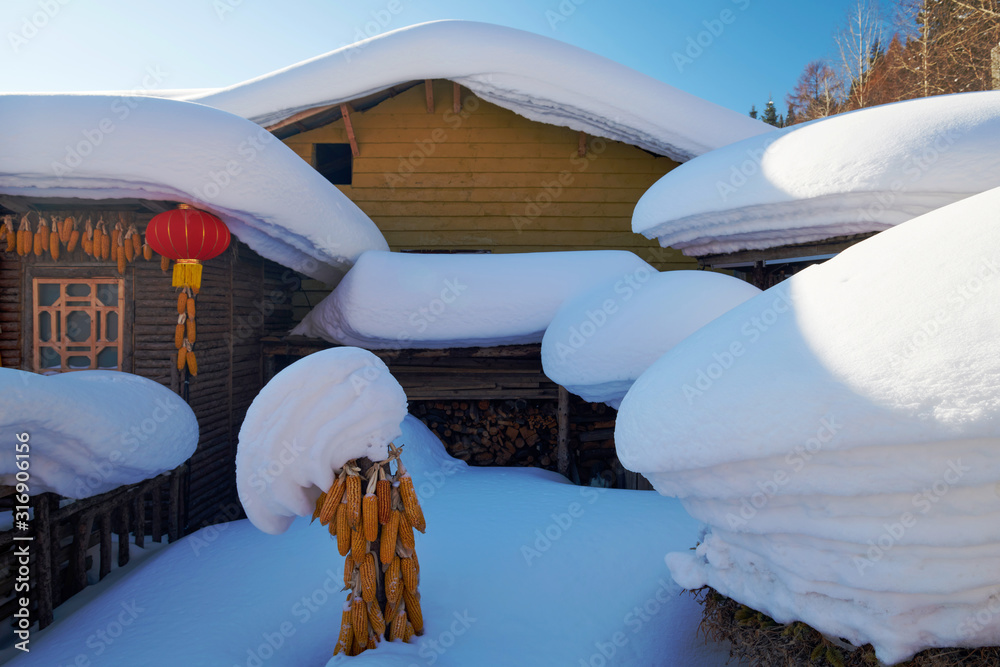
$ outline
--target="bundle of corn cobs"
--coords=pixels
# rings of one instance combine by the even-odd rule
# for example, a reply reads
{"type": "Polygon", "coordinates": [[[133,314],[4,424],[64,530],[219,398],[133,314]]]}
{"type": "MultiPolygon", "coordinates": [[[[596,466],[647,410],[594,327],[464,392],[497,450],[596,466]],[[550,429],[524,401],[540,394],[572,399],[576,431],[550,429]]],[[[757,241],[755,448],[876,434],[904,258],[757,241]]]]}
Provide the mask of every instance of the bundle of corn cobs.
{"type": "Polygon", "coordinates": [[[88,216],[81,233],[79,220],[71,215],[46,217],[40,214],[26,213],[21,218],[16,230],[12,215],[5,216],[0,227],[0,242],[6,240],[6,251],[25,256],[32,254],[40,258],[47,252],[54,261],[58,261],[62,255],[72,253],[79,247],[84,255],[99,261],[115,261],[119,274],[124,275],[127,265],[142,255],[147,261],[152,259],[153,252],[149,245],[143,242],[142,235],[126,213],[117,213],[118,220],[112,225],[100,215],[96,223],[88,216]],[[36,223],[31,222],[32,215],[38,218],[36,223]]]}
{"type": "Polygon", "coordinates": [[[183,287],[178,295],[177,308],[178,318],[175,330],[175,346],[177,350],[177,370],[183,370],[186,365],[191,376],[197,376],[198,368],[193,346],[196,340],[195,317],[196,312],[195,303],[196,292],[188,287],[183,287]]]}
{"type": "Polygon", "coordinates": [[[375,647],[383,639],[408,641],[412,636],[423,634],[423,621],[418,590],[419,566],[416,556],[413,529],[425,532],[425,522],[411,478],[399,457],[401,449],[390,445],[390,457],[384,461],[374,463],[363,473],[357,459],[349,461],[339,471],[331,488],[319,497],[313,517],[329,528],[330,534],[336,536],[340,554],[346,556],[344,576],[345,590],[349,590],[343,613],[340,635],[334,652],[352,656],[375,647]],[[390,474],[390,465],[395,460],[396,474],[390,474]]]}

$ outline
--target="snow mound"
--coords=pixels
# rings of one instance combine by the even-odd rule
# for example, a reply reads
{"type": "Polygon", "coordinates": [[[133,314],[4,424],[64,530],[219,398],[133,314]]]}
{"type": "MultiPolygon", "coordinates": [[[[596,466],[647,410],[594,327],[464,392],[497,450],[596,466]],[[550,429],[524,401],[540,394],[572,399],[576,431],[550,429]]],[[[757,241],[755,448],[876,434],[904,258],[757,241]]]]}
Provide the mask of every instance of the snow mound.
{"type": "Polygon", "coordinates": [[[92,95],[0,95],[0,114],[5,120],[0,130],[0,193],[36,197],[78,197],[88,199],[134,198],[185,202],[214,213],[224,220],[234,235],[264,257],[328,283],[335,284],[362,251],[389,247],[375,225],[355,204],[270,133],[243,118],[195,103],[146,97],[135,98],[92,95]]]}
{"type": "Polygon", "coordinates": [[[827,263],[810,268],[730,311],[669,351],[638,379],[622,403],[615,434],[619,457],[625,467],[645,474],[661,493],[681,497],[688,512],[713,528],[696,552],[673,553],[667,561],[677,582],[687,588],[710,586],[783,622],[800,619],[829,635],[843,637],[858,645],[871,641],[882,660],[896,663],[927,647],[1000,645],[1000,625],[976,620],[993,615],[1000,582],[1000,486],[1000,337],[1000,227],[996,223],[999,188],[917,218],[858,244],[827,263]]]}
{"type": "Polygon", "coordinates": [[[664,552],[686,548],[698,539],[699,525],[677,504],[653,493],[577,487],[536,469],[473,468],[447,455],[441,442],[414,417],[406,417],[398,440],[427,520],[428,533],[415,535],[421,568],[420,592],[426,633],[409,644],[387,642],[355,658],[330,658],[341,620],[343,560],[327,530],[302,518],[280,539],[270,539],[245,521],[210,526],[166,547],[72,615],[60,618],[48,629],[32,635],[31,654],[14,658],[9,666],[85,664],[166,666],[185,665],[351,665],[465,667],[472,665],[647,665],[668,663],[688,667],[723,667],[729,650],[697,635],[701,607],[671,580],[662,560],[664,552]]]}
{"type": "Polygon", "coordinates": [[[79,499],[101,494],[121,486],[137,483],[174,469],[188,459],[196,450],[199,434],[197,421],[189,406],[173,392],[152,380],[118,371],[84,371],[46,376],[8,368],[0,368],[0,428],[9,435],[10,443],[0,456],[0,485],[15,486],[18,469],[15,448],[15,434],[27,434],[30,491],[32,495],[48,492],[79,499]]]}
{"type": "Polygon", "coordinates": [[[446,78],[469,88],[481,98],[536,121],[563,126],[605,138],[621,141],[682,161],[733,142],[772,131],[772,127],[689,94],[594,53],[540,35],[501,26],[467,21],[435,21],[391,31],[254,79],[191,99],[242,116],[267,127],[306,109],[345,102],[407,82],[446,78]]]}
{"type": "Polygon", "coordinates": [[[400,434],[399,426],[406,415],[406,396],[383,362],[369,352],[355,348],[336,348],[315,353],[296,362],[280,372],[264,387],[251,404],[240,431],[236,463],[238,494],[248,517],[260,530],[274,535],[286,531],[296,516],[311,516],[320,493],[332,486],[335,471],[351,459],[367,457],[378,462],[388,457],[388,444],[400,434]]]}
{"type": "Polygon", "coordinates": [[[537,253],[436,255],[380,252],[365,253],[333,292],[308,313],[292,333],[370,349],[441,348],[507,345],[539,342],[557,310],[565,300],[602,283],[655,273],[654,269],[630,251],[569,251],[537,253]]]}
{"type": "Polygon", "coordinates": [[[638,202],[633,215],[633,231],[694,256],[809,242],[842,235],[880,231],[964,198],[1000,186],[1000,92],[990,91],[925,98],[861,110],[790,127],[739,142],[701,157],[670,172],[651,187],[638,202]]]}
{"type": "Polygon", "coordinates": [[[637,272],[632,275],[605,283],[565,303],[556,314],[544,335],[541,352],[544,371],[549,378],[590,402],[605,402],[617,409],[622,399],[635,380],[662,354],[688,336],[720,315],[759,293],[759,289],[741,280],[722,274],[704,271],[637,272]]]}

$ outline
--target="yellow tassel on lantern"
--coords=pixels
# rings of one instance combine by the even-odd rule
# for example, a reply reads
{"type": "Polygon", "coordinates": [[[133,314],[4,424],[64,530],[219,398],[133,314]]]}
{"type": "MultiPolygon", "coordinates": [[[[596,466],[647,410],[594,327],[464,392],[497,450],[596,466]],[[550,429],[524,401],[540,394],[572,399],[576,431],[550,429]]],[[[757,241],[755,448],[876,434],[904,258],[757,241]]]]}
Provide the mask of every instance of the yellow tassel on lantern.
{"type": "Polygon", "coordinates": [[[173,287],[190,287],[195,290],[200,289],[202,273],[202,264],[197,260],[178,259],[175,264],[173,272],[172,283],[173,287]]]}

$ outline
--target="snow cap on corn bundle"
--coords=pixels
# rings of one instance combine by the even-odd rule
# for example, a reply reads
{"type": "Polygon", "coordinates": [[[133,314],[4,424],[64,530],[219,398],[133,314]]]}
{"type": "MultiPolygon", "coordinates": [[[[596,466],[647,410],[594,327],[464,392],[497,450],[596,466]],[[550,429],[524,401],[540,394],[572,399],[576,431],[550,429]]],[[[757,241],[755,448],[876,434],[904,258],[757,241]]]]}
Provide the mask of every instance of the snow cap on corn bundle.
{"type": "Polygon", "coordinates": [[[376,461],[388,458],[388,444],[401,434],[400,426],[407,413],[406,395],[383,362],[371,353],[357,348],[343,347],[318,352],[298,361],[276,375],[262,390],[250,407],[240,432],[237,459],[237,485],[241,501],[251,521],[264,532],[278,534],[286,531],[296,516],[312,516],[319,489],[329,489],[334,481],[334,472],[350,460],[365,457],[376,461]]]}

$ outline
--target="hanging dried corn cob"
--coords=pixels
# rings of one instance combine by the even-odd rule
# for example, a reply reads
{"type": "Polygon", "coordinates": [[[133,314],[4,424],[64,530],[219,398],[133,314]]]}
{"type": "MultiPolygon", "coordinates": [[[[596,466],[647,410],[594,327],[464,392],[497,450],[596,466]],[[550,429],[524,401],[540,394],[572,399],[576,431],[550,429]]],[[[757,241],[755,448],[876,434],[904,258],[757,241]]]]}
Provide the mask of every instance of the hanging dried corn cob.
{"type": "Polygon", "coordinates": [[[132,256],[138,258],[142,253],[142,247],[143,243],[139,232],[134,224],[129,226],[128,235],[132,241],[132,256]]]}
{"type": "Polygon", "coordinates": [[[167,273],[170,267],[170,262],[169,258],[165,256],[161,256],[160,264],[161,268],[161,272],[167,273]]]}
{"type": "Polygon", "coordinates": [[[357,460],[348,461],[336,474],[334,484],[317,499],[313,519],[319,518],[337,538],[339,551],[345,558],[344,585],[350,591],[344,609],[340,633],[334,652],[355,655],[376,645],[382,638],[407,640],[423,632],[424,625],[418,590],[419,568],[414,549],[411,515],[424,527],[424,520],[409,474],[399,460],[400,449],[390,445],[390,457],[385,461],[373,463],[363,474],[357,460]],[[395,483],[390,481],[389,468],[394,460],[396,464],[395,483]],[[361,496],[361,482],[367,480],[365,494],[361,496]]]}
{"type": "Polygon", "coordinates": [[[123,243],[125,251],[125,258],[127,262],[132,262],[135,257],[135,246],[133,241],[134,235],[134,230],[130,227],[125,233],[123,239],[123,243]]]}
{"type": "Polygon", "coordinates": [[[59,223],[59,233],[61,244],[68,246],[74,224],[74,219],[70,216],[68,216],[59,223]]]}
{"type": "Polygon", "coordinates": [[[79,244],[81,236],[80,232],[77,228],[77,221],[73,218],[67,218],[65,222],[68,222],[69,232],[69,237],[66,246],[67,253],[72,253],[79,244]]]}
{"type": "Polygon", "coordinates": [[[36,257],[40,257],[47,248],[48,250],[48,243],[49,233],[47,219],[40,217],[37,229],[33,237],[33,252],[36,257]]]}
{"type": "Polygon", "coordinates": [[[126,258],[126,254],[122,238],[119,234],[117,242],[114,248],[114,258],[117,264],[117,268],[120,275],[124,275],[127,263],[126,258]]]}
{"type": "Polygon", "coordinates": [[[28,215],[24,214],[21,219],[17,234],[17,253],[21,256],[26,256],[31,250],[31,244],[32,234],[28,215]]]}
{"type": "Polygon", "coordinates": [[[83,251],[87,256],[95,257],[94,230],[92,223],[88,216],[85,226],[84,232],[82,237],[81,244],[83,251]]]}
{"type": "Polygon", "coordinates": [[[54,261],[58,261],[60,256],[60,236],[58,233],[50,232],[49,237],[49,251],[51,256],[54,261]]]}
{"type": "Polygon", "coordinates": [[[13,220],[13,216],[7,216],[5,220],[6,238],[7,244],[6,251],[9,253],[16,252],[17,246],[17,233],[15,230],[13,220]]]}

